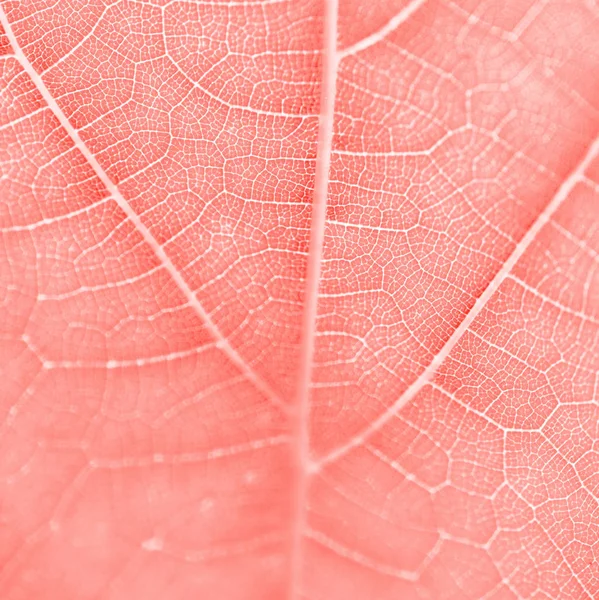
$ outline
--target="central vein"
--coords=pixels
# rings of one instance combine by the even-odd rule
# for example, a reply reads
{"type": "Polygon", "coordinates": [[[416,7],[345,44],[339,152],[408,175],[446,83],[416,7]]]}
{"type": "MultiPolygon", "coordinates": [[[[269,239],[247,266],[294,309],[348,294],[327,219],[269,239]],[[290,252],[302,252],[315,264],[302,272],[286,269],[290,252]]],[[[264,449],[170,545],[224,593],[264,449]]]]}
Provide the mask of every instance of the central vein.
{"type": "Polygon", "coordinates": [[[299,368],[296,390],[294,428],[296,483],[291,558],[290,600],[299,596],[302,568],[302,541],[306,512],[306,499],[310,467],[309,446],[309,405],[316,332],[317,306],[325,232],[327,201],[332,144],[337,72],[340,59],[337,48],[338,0],[324,0],[322,75],[321,100],[310,240],[307,268],[299,368]]]}

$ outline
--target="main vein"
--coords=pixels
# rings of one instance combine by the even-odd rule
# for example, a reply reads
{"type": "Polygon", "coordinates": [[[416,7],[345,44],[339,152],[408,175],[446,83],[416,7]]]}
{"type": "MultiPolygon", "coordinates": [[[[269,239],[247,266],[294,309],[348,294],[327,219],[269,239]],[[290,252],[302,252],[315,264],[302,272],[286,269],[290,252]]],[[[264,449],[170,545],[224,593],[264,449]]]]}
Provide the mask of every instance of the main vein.
{"type": "Polygon", "coordinates": [[[295,455],[296,483],[291,558],[291,574],[289,596],[292,600],[299,593],[302,570],[302,542],[306,513],[306,499],[310,469],[309,442],[309,412],[310,386],[312,378],[316,332],[318,292],[320,282],[325,232],[329,175],[332,147],[336,86],[339,57],[337,50],[338,0],[324,0],[325,8],[323,27],[323,55],[320,115],[310,238],[302,326],[302,336],[295,403],[295,455]]]}
{"type": "Polygon", "coordinates": [[[55,116],[109,193],[155,254],[187,301],[200,317],[219,348],[252,384],[275,404],[282,406],[282,402],[276,393],[248,364],[231,345],[207,312],[163,248],[130,205],[82,139],[78,132],[72,125],[21,48],[2,6],[0,6],[0,22],[14,51],[15,58],[33,82],[49,108],[55,116]]]}

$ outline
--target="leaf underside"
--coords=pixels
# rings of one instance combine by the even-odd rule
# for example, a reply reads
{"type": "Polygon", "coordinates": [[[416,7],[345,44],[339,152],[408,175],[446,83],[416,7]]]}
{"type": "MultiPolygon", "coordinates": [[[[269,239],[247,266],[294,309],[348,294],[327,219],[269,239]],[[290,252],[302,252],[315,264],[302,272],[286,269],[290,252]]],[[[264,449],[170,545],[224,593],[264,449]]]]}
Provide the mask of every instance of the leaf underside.
{"type": "Polygon", "coordinates": [[[247,0],[0,0],[0,34],[0,596],[4,600],[210,599],[214,600],[591,600],[599,595],[599,6],[590,0],[247,0]]]}

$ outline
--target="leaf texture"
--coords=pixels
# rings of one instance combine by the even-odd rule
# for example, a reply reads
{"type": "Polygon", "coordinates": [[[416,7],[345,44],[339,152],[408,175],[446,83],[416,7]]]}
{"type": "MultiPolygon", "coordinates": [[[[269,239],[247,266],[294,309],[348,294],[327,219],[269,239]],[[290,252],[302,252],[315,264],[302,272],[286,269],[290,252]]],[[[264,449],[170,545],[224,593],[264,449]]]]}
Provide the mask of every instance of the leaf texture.
{"type": "Polygon", "coordinates": [[[0,597],[7,600],[211,599],[216,600],[591,600],[599,596],[599,10],[592,0],[235,0],[1,0],[0,5],[0,370],[0,597]]]}

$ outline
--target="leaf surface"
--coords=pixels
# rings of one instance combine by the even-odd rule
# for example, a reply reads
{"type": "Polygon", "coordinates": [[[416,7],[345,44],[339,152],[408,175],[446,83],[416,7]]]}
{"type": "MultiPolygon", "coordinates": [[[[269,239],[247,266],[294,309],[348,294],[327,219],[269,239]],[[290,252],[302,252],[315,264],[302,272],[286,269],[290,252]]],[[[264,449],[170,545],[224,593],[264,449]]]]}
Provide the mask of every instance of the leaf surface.
{"type": "Polygon", "coordinates": [[[0,279],[1,284],[0,595],[7,600],[202,598],[218,600],[424,600],[591,599],[599,596],[599,113],[599,7],[591,0],[427,0],[230,0],[3,0],[0,4],[0,279]]]}

